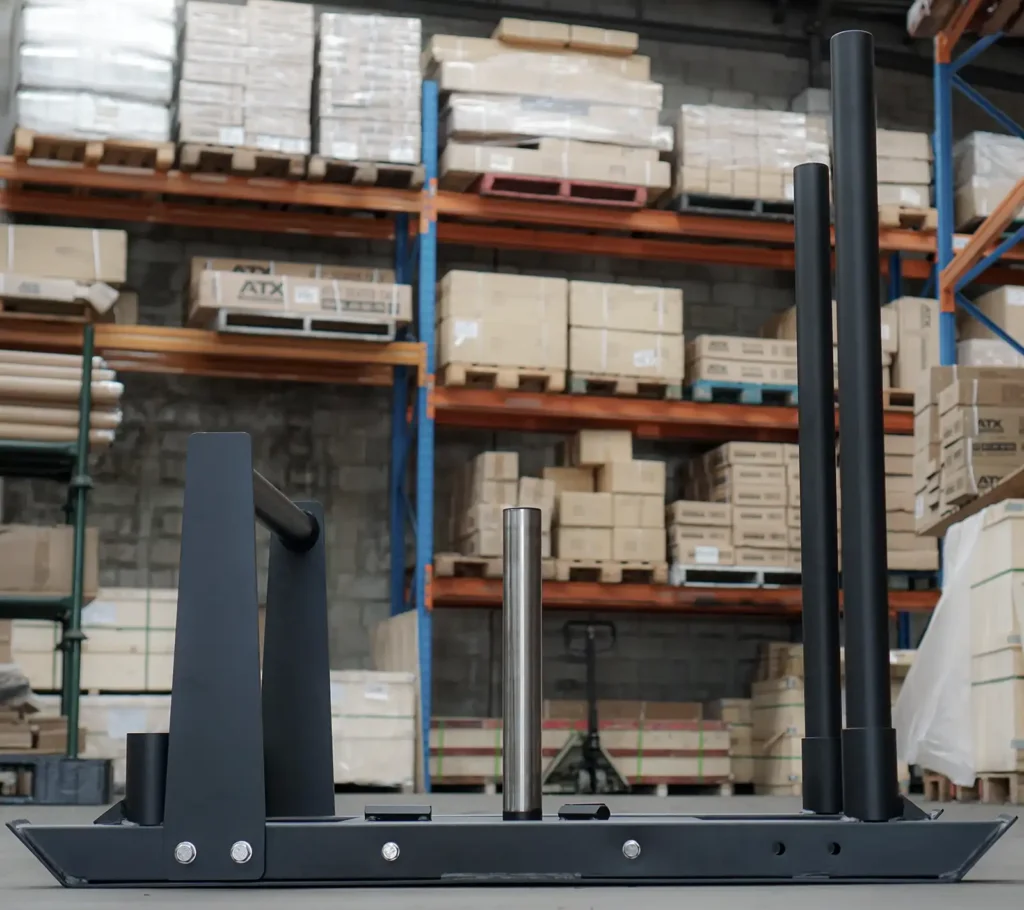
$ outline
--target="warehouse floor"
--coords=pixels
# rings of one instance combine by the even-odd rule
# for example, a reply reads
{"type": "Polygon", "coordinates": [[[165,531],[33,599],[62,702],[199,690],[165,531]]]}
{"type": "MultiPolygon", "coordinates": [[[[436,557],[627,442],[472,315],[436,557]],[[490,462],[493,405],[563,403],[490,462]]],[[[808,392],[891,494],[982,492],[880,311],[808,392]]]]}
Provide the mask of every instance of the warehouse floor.
{"type": "MultiPolygon", "coordinates": [[[[678,909],[687,903],[723,910],[747,908],[795,910],[817,908],[825,901],[830,910],[852,907],[919,908],[926,900],[929,908],[985,909],[990,908],[1020,908],[1024,901],[1024,825],[1017,824],[974,869],[967,884],[956,886],[784,886],[780,887],[651,888],[642,896],[643,910],[678,909]]],[[[528,907],[532,910],[609,910],[638,899],[635,889],[563,888],[449,889],[419,890],[320,890],[206,891],[201,899],[203,907],[273,908],[286,903],[291,908],[343,908],[347,910],[476,910],[485,905],[496,910],[528,907]]],[[[197,900],[193,891],[63,890],[8,831],[0,830],[0,907],[16,910],[37,910],[66,907],[81,910],[110,907],[185,908],[197,900]]],[[[607,800],[613,811],[778,812],[797,808],[797,801],[754,797],[712,798],[682,798],[627,797],[607,800]]],[[[100,813],[96,810],[0,807],[0,822],[26,817],[39,822],[88,821],[100,813]]],[[[499,797],[448,794],[429,798],[436,811],[490,813],[500,808],[499,797]]],[[[359,812],[366,802],[410,802],[406,799],[361,795],[338,797],[339,812],[359,812]]],[[[954,817],[989,818],[1003,810],[988,806],[952,805],[946,813],[954,817]]],[[[553,797],[545,808],[555,811],[562,800],[553,797]]]]}

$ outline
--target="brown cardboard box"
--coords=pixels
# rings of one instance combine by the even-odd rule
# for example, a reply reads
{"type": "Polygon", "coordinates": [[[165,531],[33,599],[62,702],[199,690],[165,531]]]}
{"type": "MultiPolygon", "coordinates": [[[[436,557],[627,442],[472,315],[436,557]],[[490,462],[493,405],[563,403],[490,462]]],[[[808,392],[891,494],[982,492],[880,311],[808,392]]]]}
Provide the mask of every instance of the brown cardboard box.
{"type": "Polygon", "coordinates": [[[941,501],[952,506],[960,505],[992,489],[1020,464],[1008,464],[1004,458],[995,461],[979,460],[971,465],[960,465],[954,468],[944,469],[941,474],[941,501]]]}
{"type": "Polygon", "coordinates": [[[776,443],[729,442],[712,450],[705,455],[703,460],[705,467],[709,470],[723,464],[736,465],[742,464],[759,465],[780,465],[784,463],[784,445],[776,443]]]}
{"type": "Polygon", "coordinates": [[[654,378],[679,383],[683,376],[683,336],[642,332],[630,332],[578,327],[569,327],[569,369],[582,373],[642,378],[654,378]]]}
{"type": "Polygon", "coordinates": [[[569,281],[564,279],[535,276],[461,270],[449,270],[438,284],[438,320],[455,319],[471,321],[484,321],[492,319],[521,325],[533,323],[535,329],[543,323],[551,328],[567,325],[569,281]]]}
{"type": "Polygon", "coordinates": [[[572,280],[569,284],[569,325],[575,326],[650,333],[681,334],[683,330],[683,295],[681,289],[638,286],[572,280]]]}
{"type": "Polygon", "coordinates": [[[884,470],[886,475],[893,476],[913,476],[913,455],[887,455],[884,456],[884,470]]]}
{"type": "Polygon", "coordinates": [[[446,319],[437,326],[438,364],[442,366],[452,363],[504,366],[526,369],[564,370],[567,364],[564,326],[555,325],[506,321],[497,317],[484,320],[446,319]]]}
{"type": "Polygon", "coordinates": [[[737,483],[741,484],[752,483],[769,485],[774,484],[786,485],[787,469],[783,466],[769,466],[754,464],[738,464],[736,465],[719,465],[713,468],[709,475],[712,484],[727,483],[737,483]]]}
{"type": "Polygon", "coordinates": [[[589,26],[572,24],[570,28],[569,46],[578,50],[627,57],[634,53],[638,47],[638,34],[631,32],[607,29],[589,26]]]}
{"type": "Polygon", "coordinates": [[[937,300],[926,298],[902,297],[886,305],[883,310],[893,310],[896,314],[898,342],[898,350],[892,364],[892,383],[895,388],[914,390],[921,381],[923,372],[939,363],[939,309],[937,300]]]}
{"type": "Polygon", "coordinates": [[[664,562],[666,558],[666,537],[663,529],[615,527],[613,531],[613,559],[624,561],[639,561],[664,562]]]}
{"type": "Polygon", "coordinates": [[[942,460],[943,471],[967,467],[984,462],[994,465],[1006,464],[1011,470],[1019,466],[1024,459],[1024,439],[1014,439],[1003,441],[991,441],[979,439],[959,439],[943,447],[942,460]]]}
{"type": "Polygon", "coordinates": [[[799,571],[802,563],[802,554],[800,548],[795,548],[788,551],[788,559],[787,563],[788,567],[799,571]]]}
{"type": "Polygon", "coordinates": [[[557,521],[560,527],[612,528],[613,524],[613,499],[611,493],[605,492],[586,493],[564,492],[557,496],[557,521]]]}
{"type": "MultiPolygon", "coordinates": [[[[489,557],[498,557],[503,555],[503,530],[478,531],[463,538],[460,543],[460,549],[463,554],[468,556],[489,557]]],[[[541,537],[541,558],[547,558],[551,557],[551,533],[544,530],[541,537]]]]}
{"type": "Polygon", "coordinates": [[[799,551],[801,546],[801,527],[789,527],[787,530],[788,545],[790,550],[794,550],[799,551]]]}
{"type": "Polygon", "coordinates": [[[783,523],[770,528],[741,525],[735,526],[733,530],[733,542],[736,547],[775,548],[787,549],[789,545],[789,537],[788,530],[783,523]]]}
{"type": "Polygon", "coordinates": [[[556,557],[563,559],[590,560],[612,560],[612,528],[595,528],[559,527],[556,532],[556,557]]]}
{"type": "Polygon", "coordinates": [[[518,493],[518,483],[514,481],[505,481],[487,480],[478,475],[469,474],[466,478],[466,482],[463,499],[466,504],[479,503],[498,504],[515,503],[518,493]]]}
{"type": "Polygon", "coordinates": [[[928,486],[928,481],[939,472],[941,461],[941,446],[937,443],[933,443],[926,447],[916,452],[913,458],[913,471],[915,492],[919,492],[928,486]]]}
{"type": "Polygon", "coordinates": [[[556,486],[553,480],[530,477],[520,477],[518,483],[518,493],[517,502],[518,506],[540,508],[544,514],[544,521],[550,523],[554,510],[556,494],[556,486]]]}
{"type": "Polygon", "coordinates": [[[939,418],[939,432],[941,443],[947,445],[961,438],[985,440],[995,442],[1016,441],[1024,437],[1024,409],[966,405],[950,409],[939,418]]]}
{"type": "Polygon", "coordinates": [[[391,269],[383,269],[308,263],[302,263],[236,258],[215,258],[193,257],[191,264],[190,299],[198,294],[200,274],[205,270],[260,275],[284,275],[303,278],[338,279],[373,283],[377,282],[395,283],[395,272],[391,269]]]}
{"type": "Polygon", "coordinates": [[[127,233],[121,230],[4,224],[0,224],[0,272],[6,272],[117,285],[126,282],[127,246],[127,233]]]}
{"type": "Polygon", "coordinates": [[[914,160],[899,158],[879,157],[877,162],[878,172],[878,182],[887,184],[929,185],[931,181],[931,167],[928,161],[914,160]]]}
{"type": "Polygon", "coordinates": [[[1013,367],[936,366],[922,374],[921,382],[915,389],[915,413],[919,413],[931,405],[937,404],[940,393],[956,379],[965,380],[979,379],[1017,381],[1022,381],[1024,370],[1013,367]]]}
{"type": "Polygon", "coordinates": [[[796,341],[714,335],[701,335],[687,346],[687,360],[698,360],[702,359],[754,361],[777,364],[796,364],[796,341]]]}
{"type": "Polygon", "coordinates": [[[613,493],[613,523],[616,528],[653,528],[664,529],[665,525],[664,495],[646,495],[619,493],[613,493]]]}
{"type": "Polygon", "coordinates": [[[672,525],[668,531],[669,544],[674,558],[677,551],[684,551],[697,544],[728,547],[732,545],[732,529],[725,527],[701,527],[685,525],[672,525]]]}
{"type": "Polygon", "coordinates": [[[795,364],[791,366],[751,361],[701,358],[687,361],[685,377],[688,383],[699,381],[744,382],[763,384],[791,386],[797,384],[797,369],[795,364]]]}
{"type": "Polygon", "coordinates": [[[909,160],[931,161],[932,157],[930,138],[929,133],[896,130],[878,129],[876,133],[877,139],[877,154],[882,157],[909,160]]]}
{"type": "Polygon", "coordinates": [[[505,509],[514,507],[514,503],[479,503],[472,503],[462,516],[460,536],[464,537],[479,532],[501,532],[503,528],[503,513],[505,509]]]}
{"type": "MultiPolygon", "coordinates": [[[[71,591],[74,531],[71,526],[64,525],[51,527],[9,524],[0,526],[0,594],[34,596],[69,596],[71,591]]],[[[86,530],[83,587],[85,600],[90,601],[96,596],[98,586],[98,531],[94,527],[86,530]]]]}
{"type": "Polygon", "coordinates": [[[562,139],[547,137],[542,137],[537,140],[537,145],[540,150],[549,153],[564,155],[589,153],[606,155],[615,159],[626,158],[639,161],[658,161],[660,157],[658,149],[623,146],[605,143],[598,143],[569,139],[562,139]]]}
{"type": "Polygon", "coordinates": [[[785,477],[787,488],[799,491],[800,481],[800,467],[799,463],[793,464],[788,462],[785,467],[786,472],[785,477]]]}
{"type": "Polygon", "coordinates": [[[791,565],[790,553],[789,549],[765,549],[753,547],[736,547],[735,552],[736,566],[747,567],[785,568],[791,565]]]}
{"type": "Polygon", "coordinates": [[[766,486],[759,484],[734,484],[726,482],[713,486],[709,491],[709,497],[712,502],[731,502],[734,506],[745,505],[772,507],[785,507],[788,503],[787,491],[785,487],[771,486],[766,486]]]}
{"type": "Polygon", "coordinates": [[[940,417],[953,407],[967,405],[1009,408],[1024,408],[1024,369],[1019,377],[1012,380],[992,379],[957,379],[939,393],[938,406],[940,417]]]}
{"type": "Polygon", "coordinates": [[[665,487],[665,463],[661,461],[647,461],[634,460],[608,463],[599,467],[596,474],[598,491],[612,493],[627,493],[658,496],[664,499],[665,487]]]}
{"type": "Polygon", "coordinates": [[[542,477],[546,480],[553,482],[555,486],[556,495],[567,492],[595,492],[595,482],[594,469],[587,467],[545,467],[542,471],[542,477]]]}
{"type": "Polygon", "coordinates": [[[911,456],[915,453],[916,449],[913,436],[892,434],[886,434],[883,438],[884,455],[907,456],[911,456]]]}
{"type": "Polygon", "coordinates": [[[471,465],[471,471],[475,477],[485,480],[517,481],[519,473],[518,452],[490,451],[481,453],[473,458],[471,465]]]}
{"type": "Polygon", "coordinates": [[[783,459],[787,465],[794,465],[799,467],[800,457],[799,445],[795,443],[782,443],[783,459]]]}
{"type": "Polygon", "coordinates": [[[676,551],[673,555],[673,560],[680,565],[691,566],[730,566],[735,565],[735,550],[730,546],[721,546],[703,543],[693,543],[676,551]]]}
{"type": "Polygon", "coordinates": [[[900,511],[886,512],[886,525],[887,533],[915,533],[915,517],[912,513],[900,511]]]}
{"type": "Polygon", "coordinates": [[[559,48],[567,46],[570,40],[570,26],[563,23],[507,18],[501,18],[491,37],[506,44],[530,47],[546,47],[559,48]]]}
{"type": "MultiPolygon", "coordinates": [[[[797,326],[796,307],[794,306],[772,318],[765,326],[762,332],[764,336],[796,341],[797,335],[797,326]]],[[[898,328],[896,311],[883,307],[880,312],[881,349],[883,353],[894,354],[898,349],[898,328]]],[[[836,302],[832,301],[833,346],[838,344],[836,302]]]]}
{"type": "Polygon", "coordinates": [[[11,652],[12,634],[12,620],[0,620],[0,665],[13,663],[13,657],[11,652]]]}
{"type": "Polygon", "coordinates": [[[768,529],[773,530],[787,525],[787,513],[798,510],[776,507],[765,507],[737,505],[733,507],[733,526],[760,529],[768,529]]]}
{"type": "Polygon", "coordinates": [[[933,543],[932,549],[893,551],[887,554],[888,567],[892,570],[905,571],[936,571],[939,567],[939,554],[933,543]]]}
{"type": "MultiPolygon", "coordinates": [[[[1011,336],[1015,338],[1024,337],[1024,288],[1016,286],[1005,286],[981,295],[973,301],[974,306],[1011,336]]],[[[960,339],[991,339],[996,337],[984,324],[962,313],[957,321],[960,339]]]]}
{"type": "Polygon", "coordinates": [[[789,507],[785,510],[786,518],[785,523],[788,528],[795,529],[799,529],[801,526],[801,512],[799,508],[789,507]]]}
{"type": "Polygon", "coordinates": [[[914,419],[914,438],[915,450],[917,451],[940,442],[939,415],[938,406],[934,403],[916,412],[914,419]]]}
{"type": "Polygon", "coordinates": [[[412,317],[411,287],[407,285],[301,278],[279,275],[270,276],[205,270],[200,275],[198,295],[190,305],[190,322],[202,324],[220,309],[229,309],[349,319],[355,322],[410,322],[412,317]]]}
{"type": "Polygon", "coordinates": [[[670,525],[689,525],[711,527],[731,527],[732,521],[732,505],[725,503],[714,503],[699,501],[676,500],[667,506],[667,519],[670,525]]]}
{"type": "Polygon", "coordinates": [[[580,430],[574,438],[571,453],[573,464],[580,466],[597,466],[611,462],[629,461],[633,458],[632,435],[629,430],[599,430],[580,430]]]}

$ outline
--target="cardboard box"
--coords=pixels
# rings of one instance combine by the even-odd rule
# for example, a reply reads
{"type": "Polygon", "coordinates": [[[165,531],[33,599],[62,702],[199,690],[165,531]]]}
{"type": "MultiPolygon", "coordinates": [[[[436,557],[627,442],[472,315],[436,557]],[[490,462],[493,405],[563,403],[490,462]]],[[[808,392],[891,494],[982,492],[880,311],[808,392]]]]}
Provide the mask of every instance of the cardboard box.
{"type": "Polygon", "coordinates": [[[394,321],[404,323],[412,320],[411,287],[407,285],[291,277],[282,275],[257,275],[206,270],[200,274],[198,294],[190,306],[190,322],[202,322],[221,309],[227,309],[295,315],[312,315],[370,323],[394,321]]]}
{"type": "Polygon", "coordinates": [[[616,528],[652,528],[665,529],[665,512],[663,495],[645,495],[622,493],[613,493],[613,523],[616,528]]]}
{"type": "Polygon", "coordinates": [[[540,508],[544,514],[546,522],[550,522],[554,511],[556,495],[556,485],[553,480],[530,477],[520,477],[518,483],[518,493],[517,504],[522,507],[531,507],[540,508]]]}
{"type": "Polygon", "coordinates": [[[569,282],[565,279],[503,273],[449,270],[438,284],[438,320],[453,319],[480,321],[495,319],[523,324],[545,324],[551,327],[567,325],[569,282]]]}
{"type": "Polygon", "coordinates": [[[883,439],[884,454],[896,456],[911,456],[915,453],[916,449],[913,437],[908,435],[886,434],[883,439]]]}
{"type": "MultiPolygon", "coordinates": [[[[463,537],[460,542],[460,549],[463,554],[468,556],[489,557],[498,557],[503,555],[503,530],[478,531],[463,537]]],[[[552,554],[552,539],[550,531],[543,531],[541,538],[541,558],[549,558],[552,554]]]]}
{"type": "Polygon", "coordinates": [[[466,505],[476,503],[505,504],[515,503],[518,492],[518,485],[516,481],[505,481],[487,480],[471,474],[466,477],[463,501],[466,505]]]}
{"type": "Polygon", "coordinates": [[[590,560],[612,560],[612,528],[595,528],[559,527],[555,533],[556,556],[561,559],[590,560]]]}
{"type": "Polygon", "coordinates": [[[555,487],[556,495],[568,492],[595,492],[595,474],[593,468],[587,467],[545,467],[542,471],[542,476],[544,480],[552,482],[555,487]]]}
{"type": "Polygon", "coordinates": [[[633,458],[632,434],[629,430],[581,430],[574,436],[571,454],[573,464],[580,466],[597,466],[611,462],[627,462],[633,458]]]}
{"type": "Polygon", "coordinates": [[[681,382],[683,375],[683,336],[643,332],[632,332],[576,327],[569,327],[569,369],[582,373],[640,378],[653,378],[670,382],[681,382]]]}
{"type": "Polygon", "coordinates": [[[785,521],[787,527],[793,529],[799,529],[801,526],[801,512],[800,508],[788,507],[785,511],[786,516],[785,521]]]}
{"type": "Polygon", "coordinates": [[[771,507],[785,507],[788,502],[786,487],[775,487],[758,484],[737,484],[725,482],[712,487],[709,492],[709,499],[714,502],[731,502],[734,506],[747,505],[771,507]]]}
{"type": "MultiPolygon", "coordinates": [[[[793,340],[797,340],[797,324],[796,307],[794,306],[772,318],[765,326],[762,332],[766,337],[793,340]]],[[[894,354],[898,351],[898,322],[896,312],[883,306],[880,311],[880,325],[881,349],[883,353],[894,354]]],[[[837,308],[836,301],[832,301],[832,342],[834,347],[838,344],[837,327],[837,308]]]]}
{"type": "Polygon", "coordinates": [[[907,476],[909,477],[913,475],[913,456],[903,455],[890,455],[886,454],[884,457],[884,470],[886,475],[891,476],[907,476]]]}
{"type": "MultiPolygon", "coordinates": [[[[469,465],[473,476],[483,480],[517,481],[519,476],[519,457],[517,452],[491,451],[481,453],[474,457],[469,465]]],[[[516,501],[514,497],[509,501],[516,501]]]]}
{"type": "Polygon", "coordinates": [[[800,551],[802,540],[802,531],[800,527],[789,527],[787,530],[788,545],[790,550],[800,551]]]}
{"type": "Polygon", "coordinates": [[[895,388],[914,390],[921,381],[923,372],[939,364],[939,309],[937,300],[925,298],[902,297],[886,305],[882,310],[892,310],[896,314],[898,349],[893,361],[891,380],[895,388]]]}
{"type": "Polygon", "coordinates": [[[786,508],[738,505],[733,507],[733,526],[763,529],[773,529],[787,525],[787,514],[793,510],[799,514],[798,510],[786,508]]]}
{"type": "Polygon", "coordinates": [[[789,549],[766,549],[754,547],[735,547],[735,565],[746,567],[787,568],[792,564],[789,549]]]}
{"type": "MultiPolygon", "coordinates": [[[[16,595],[33,596],[71,596],[74,532],[72,526],[64,525],[50,527],[10,524],[0,526],[0,594],[8,597],[16,595]]],[[[83,590],[86,601],[92,601],[98,589],[98,530],[89,527],[86,531],[83,590]]]]}
{"type": "Polygon", "coordinates": [[[901,158],[879,157],[877,161],[878,175],[878,181],[885,184],[926,185],[931,182],[931,164],[927,161],[901,158]]]}
{"type": "Polygon", "coordinates": [[[937,443],[931,443],[927,447],[917,451],[913,457],[913,472],[915,492],[919,492],[928,486],[928,481],[939,473],[941,462],[941,446],[937,443]]]}
{"type": "Polygon", "coordinates": [[[612,528],[613,524],[613,499],[611,493],[605,492],[586,493],[578,492],[563,492],[557,496],[557,521],[560,527],[612,528]]]}
{"type": "Polygon", "coordinates": [[[940,393],[948,387],[955,379],[964,380],[982,379],[991,380],[1024,381],[1024,371],[1018,368],[1007,367],[936,366],[932,368],[922,375],[921,383],[915,389],[915,414],[932,405],[937,404],[940,393]]]}
{"type": "Polygon", "coordinates": [[[937,405],[933,404],[918,411],[914,417],[914,433],[913,437],[916,451],[938,444],[941,440],[940,431],[940,417],[937,405]]]}
{"type": "Polygon", "coordinates": [[[634,460],[608,463],[598,468],[596,474],[598,491],[610,493],[627,493],[660,496],[663,500],[665,491],[665,463],[661,461],[647,461],[634,460]]]}
{"type": "Polygon", "coordinates": [[[688,383],[700,381],[713,382],[741,382],[768,385],[795,386],[798,380],[796,365],[790,366],[750,361],[702,358],[687,361],[685,376],[688,383]]]}
{"type": "Polygon", "coordinates": [[[578,50],[627,57],[634,53],[638,47],[639,39],[637,33],[574,24],[569,26],[570,30],[569,46],[578,50]]]}
{"type": "MultiPolygon", "coordinates": [[[[1024,287],[1012,286],[1005,286],[981,295],[973,301],[975,307],[1013,338],[1024,337],[1024,287]]],[[[984,324],[962,312],[957,320],[960,339],[991,339],[996,337],[984,324]]]]}
{"type": "Polygon", "coordinates": [[[125,231],[102,229],[0,224],[0,272],[68,279],[81,282],[101,282],[115,286],[126,282],[127,251],[127,235],[125,231]]]}
{"type": "Polygon", "coordinates": [[[733,531],[733,542],[736,547],[775,548],[789,549],[789,530],[783,523],[770,527],[763,527],[743,525],[735,525],[733,531]]]}
{"type": "Polygon", "coordinates": [[[900,511],[891,511],[886,513],[886,525],[887,533],[909,533],[914,534],[916,529],[915,517],[912,513],[900,511]]]}
{"type": "Polygon", "coordinates": [[[704,456],[703,461],[705,468],[709,470],[713,469],[720,465],[780,465],[784,463],[784,448],[780,443],[729,442],[710,451],[704,456]]]}
{"type": "Polygon", "coordinates": [[[697,567],[702,566],[729,566],[736,565],[734,547],[695,543],[684,548],[678,549],[673,555],[673,561],[681,565],[697,567]]]}
{"type": "Polygon", "coordinates": [[[797,355],[797,346],[795,341],[714,335],[701,335],[687,346],[687,360],[749,360],[767,363],[792,365],[796,363],[797,355]]]}
{"type": "Polygon", "coordinates": [[[701,527],[685,525],[672,525],[668,531],[668,538],[674,559],[676,553],[691,548],[696,544],[727,547],[732,546],[733,541],[731,528],[725,527],[701,527]]]}
{"type": "Polygon", "coordinates": [[[22,311],[30,311],[32,303],[46,303],[45,312],[50,315],[59,310],[66,312],[70,315],[80,316],[89,311],[98,314],[106,314],[119,298],[119,292],[109,285],[99,282],[84,284],[70,279],[56,278],[43,278],[20,274],[0,272],[0,300],[22,301],[22,311]],[[54,306],[62,304],[67,306],[54,306]]]}
{"type": "Polygon", "coordinates": [[[719,465],[713,468],[709,475],[712,484],[727,483],[735,483],[779,484],[786,485],[787,469],[783,466],[771,466],[740,464],[738,465],[719,465]]]}
{"type": "Polygon", "coordinates": [[[799,467],[800,459],[800,454],[799,445],[795,443],[782,443],[783,459],[787,465],[793,465],[799,467]]]}
{"type": "Polygon", "coordinates": [[[882,129],[878,129],[876,133],[877,153],[880,157],[908,160],[930,161],[932,157],[930,138],[929,133],[882,129]]]}
{"type": "Polygon", "coordinates": [[[950,409],[939,418],[939,434],[942,445],[947,445],[961,438],[985,440],[995,442],[1014,442],[1024,437],[1024,410],[1017,408],[1005,408],[969,405],[950,409]]]}
{"type": "Polygon", "coordinates": [[[967,467],[984,462],[993,465],[1007,464],[1012,467],[1018,467],[1024,458],[1024,439],[1013,439],[1002,441],[993,441],[978,439],[959,439],[943,447],[942,460],[943,471],[967,467]]]}
{"type": "Polygon", "coordinates": [[[944,469],[941,474],[941,502],[953,506],[960,505],[994,488],[1009,474],[1019,467],[1018,463],[1009,464],[1004,458],[994,461],[980,460],[970,465],[962,464],[954,468],[944,469]]]}
{"type": "Polygon", "coordinates": [[[514,507],[516,503],[484,503],[478,502],[470,505],[462,516],[460,532],[460,538],[479,532],[503,532],[503,513],[505,509],[514,507]]]}
{"type": "Polygon", "coordinates": [[[493,32],[492,37],[506,44],[530,47],[548,47],[559,48],[567,46],[570,40],[570,25],[562,23],[536,21],[505,17],[501,19],[493,32]]]}
{"type": "Polygon", "coordinates": [[[727,503],[715,503],[700,501],[677,500],[668,505],[666,515],[669,524],[674,525],[712,527],[732,527],[732,506],[727,503]]]}
{"type": "Polygon", "coordinates": [[[200,278],[203,271],[235,272],[241,274],[264,275],[282,275],[300,278],[337,279],[375,283],[394,283],[395,274],[393,269],[384,269],[331,265],[315,263],[303,263],[237,258],[222,258],[192,257],[191,264],[190,298],[198,294],[200,278]]]}
{"type": "Polygon", "coordinates": [[[1024,499],[1009,499],[989,507],[984,516],[981,545],[974,552],[971,565],[971,586],[978,586],[1003,573],[1024,569],[1024,499]]]}
{"type": "Polygon", "coordinates": [[[566,331],[563,325],[543,323],[510,321],[499,318],[480,320],[467,320],[455,318],[443,320],[437,327],[438,364],[473,364],[524,369],[566,370],[566,331]]]}
{"type": "Polygon", "coordinates": [[[1019,377],[1011,380],[993,379],[956,379],[938,394],[938,407],[940,417],[954,407],[966,405],[1008,408],[1024,408],[1024,370],[1019,377]]]}
{"type": "Polygon", "coordinates": [[[799,463],[795,464],[786,464],[785,471],[786,484],[788,489],[799,491],[800,485],[800,468],[799,463]]]}
{"type": "Polygon", "coordinates": [[[630,562],[635,561],[662,562],[666,561],[666,537],[663,529],[615,527],[613,531],[613,559],[630,562]]]}
{"type": "Polygon", "coordinates": [[[572,280],[569,284],[569,325],[574,326],[641,332],[679,334],[683,333],[683,295],[681,289],[638,286],[572,280]]]}

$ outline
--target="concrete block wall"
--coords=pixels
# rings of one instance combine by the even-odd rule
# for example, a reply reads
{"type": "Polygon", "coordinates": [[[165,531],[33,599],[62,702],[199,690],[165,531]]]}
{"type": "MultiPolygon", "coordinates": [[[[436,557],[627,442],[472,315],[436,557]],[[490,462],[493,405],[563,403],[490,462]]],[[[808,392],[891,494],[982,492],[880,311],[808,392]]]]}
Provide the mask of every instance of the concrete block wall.
{"type": "MultiPolygon", "coordinates": [[[[176,583],[185,443],[193,430],[247,430],[255,436],[255,465],[294,494],[322,500],[327,510],[332,663],[337,668],[369,666],[368,632],[388,611],[387,463],[389,456],[389,390],[125,374],[125,422],[113,448],[96,456],[89,520],[102,530],[102,584],[171,586],[176,583]]],[[[757,620],[701,620],[667,616],[615,616],[620,635],[617,652],[601,659],[601,697],[676,699],[714,698],[745,693],[758,641],[789,637],[796,631],[792,623],[757,620]]],[[[753,269],[457,248],[442,248],[439,273],[454,267],[677,286],[686,292],[686,332],[753,333],[770,315],[792,303],[792,274],[753,269]]],[[[131,231],[129,285],[140,293],[142,322],[161,325],[180,324],[191,256],[235,256],[390,265],[390,248],[367,242],[124,225],[131,231]]],[[[779,56],[647,41],[641,49],[653,57],[654,78],[666,84],[666,120],[676,105],[687,102],[780,108],[807,85],[806,64],[779,56]]],[[[500,703],[500,638],[492,611],[461,610],[435,613],[435,689],[438,714],[492,713],[500,703]]],[[[453,467],[486,448],[516,448],[526,474],[553,462],[558,437],[447,430],[437,433],[437,530],[442,533],[453,467]]],[[[931,122],[931,87],[927,79],[882,71],[879,78],[879,117],[882,125],[928,129],[931,122]]],[[[5,483],[4,518],[8,521],[60,521],[61,490],[47,484],[20,482],[5,483]]],[[[564,661],[559,629],[567,616],[552,614],[546,620],[545,661],[547,697],[574,697],[582,693],[582,666],[564,661]]],[[[667,4],[727,24],[746,21],[746,4],[730,1],[699,9],[695,4],[667,4]]],[[[491,26],[482,22],[427,18],[424,33],[488,34],[491,26]]],[[[666,458],[672,466],[688,452],[687,445],[638,444],[641,456],[666,458]]],[[[1021,96],[990,95],[1008,111],[1024,117],[1021,96]]],[[[958,110],[958,132],[986,126],[958,110]]],[[[260,530],[261,590],[265,588],[265,540],[260,530]]]]}

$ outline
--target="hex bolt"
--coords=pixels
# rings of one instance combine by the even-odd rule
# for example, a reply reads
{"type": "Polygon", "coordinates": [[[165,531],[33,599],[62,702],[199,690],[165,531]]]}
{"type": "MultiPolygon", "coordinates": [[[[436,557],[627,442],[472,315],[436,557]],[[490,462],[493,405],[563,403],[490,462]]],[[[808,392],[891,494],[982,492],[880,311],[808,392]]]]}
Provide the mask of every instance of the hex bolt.
{"type": "Polygon", "coordinates": [[[230,857],[232,861],[238,864],[246,864],[252,857],[253,852],[251,846],[247,841],[242,840],[234,842],[230,849],[230,857]]]}
{"type": "Polygon", "coordinates": [[[641,850],[639,843],[635,840],[631,839],[625,842],[622,847],[622,853],[626,859],[633,860],[639,857],[641,850]]]}
{"type": "Polygon", "coordinates": [[[190,842],[184,841],[177,844],[174,850],[174,859],[180,864],[186,865],[191,863],[195,860],[197,853],[196,847],[190,842]]]}
{"type": "Polygon", "coordinates": [[[400,856],[400,848],[395,842],[386,842],[381,849],[381,854],[385,861],[394,862],[400,856]]]}

